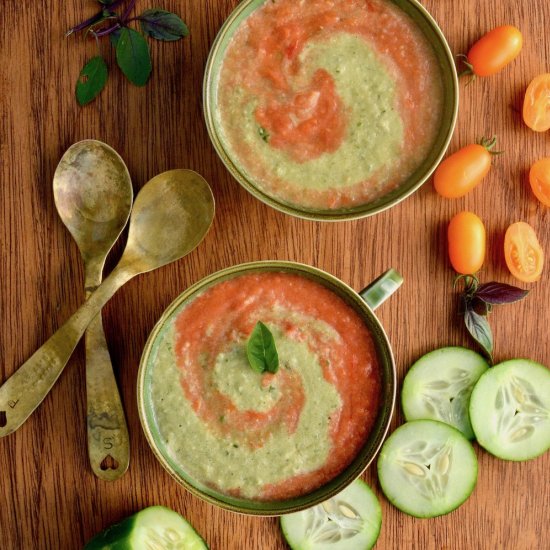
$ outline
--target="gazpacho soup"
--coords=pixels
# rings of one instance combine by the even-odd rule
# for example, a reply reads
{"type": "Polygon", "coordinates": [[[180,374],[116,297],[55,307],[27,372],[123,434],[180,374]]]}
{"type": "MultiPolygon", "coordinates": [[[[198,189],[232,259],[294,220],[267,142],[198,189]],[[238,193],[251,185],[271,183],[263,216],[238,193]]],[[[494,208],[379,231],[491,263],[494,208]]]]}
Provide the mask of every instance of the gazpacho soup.
{"type": "Polygon", "coordinates": [[[216,127],[226,152],[243,175],[266,194],[291,205],[322,210],[350,208],[376,200],[404,183],[423,162],[436,139],[441,121],[443,97],[442,72],[432,46],[418,26],[408,15],[389,0],[271,0],[263,3],[239,25],[226,49],[217,82],[216,127]]]}
{"type": "Polygon", "coordinates": [[[215,284],[180,305],[164,324],[156,339],[148,360],[148,398],[154,430],[158,435],[161,451],[173,466],[195,482],[226,495],[253,500],[278,501],[308,493],[335,477],[351,463],[365,443],[379,411],[381,388],[381,377],[374,341],[362,317],[340,297],[323,285],[300,275],[274,271],[243,274],[215,284]],[[254,371],[248,362],[246,343],[259,320],[271,330],[279,356],[279,369],[273,374],[254,371]]]}

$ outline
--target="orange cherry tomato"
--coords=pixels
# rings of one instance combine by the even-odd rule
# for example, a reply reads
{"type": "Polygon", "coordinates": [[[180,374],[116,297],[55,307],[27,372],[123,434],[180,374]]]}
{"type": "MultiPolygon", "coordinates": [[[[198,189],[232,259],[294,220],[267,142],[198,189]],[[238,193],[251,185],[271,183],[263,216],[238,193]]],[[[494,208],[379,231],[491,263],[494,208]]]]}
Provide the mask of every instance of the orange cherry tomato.
{"type": "Polygon", "coordinates": [[[533,192],[539,201],[546,206],[550,207],[550,158],[543,158],[535,163],[531,168],[529,175],[530,184],[533,192]]]}
{"type": "Polygon", "coordinates": [[[526,91],[523,107],[523,118],[526,125],[533,130],[539,132],[547,131],[550,127],[550,74],[541,74],[531,81],[526,91]]]}
{"type": "Polygon", "coordinates": [[[508,268],[514,277],[523,282],[534,282],[540,279],[544,263],[544,253],[537,238],[535,231],[530,225],[524,222],[518,222],[511,225],[506,231],[504,244],[505,260],[508,268]]]}
{"type": "Polygon", "coordinates": [[[444,197],[449,198],[455,198],[463,196],[479,184],[489,171],[491,166],[491,149],[496,145],[496,138],[489,140],[484,138],[480,144],[474,144],[464,147],[445,159],[437,168],[434,175],[434,186],[437,192],[444,197]]]}
{"type": "Polygon", "coordinates": [[[486,245],[486,234],[484,225],[480,218],[471,212],[464,211],[454,216],[450,222],[448,228],[448,250],[451,263],[456,272],[464,275],[473,274],[481,268],[484,262],[486,245]]]}
{"type": "Polygon", "coordinates": [[[471,66],[471,71],[477,76],[488,76],[497,73],[514,59],[515,59],[522,49],[523,38],[520,30],[513,26],[505,25],[496,28],[486,34],[477,41],[470,49],[467,55],[467,61],[471,66]]]}

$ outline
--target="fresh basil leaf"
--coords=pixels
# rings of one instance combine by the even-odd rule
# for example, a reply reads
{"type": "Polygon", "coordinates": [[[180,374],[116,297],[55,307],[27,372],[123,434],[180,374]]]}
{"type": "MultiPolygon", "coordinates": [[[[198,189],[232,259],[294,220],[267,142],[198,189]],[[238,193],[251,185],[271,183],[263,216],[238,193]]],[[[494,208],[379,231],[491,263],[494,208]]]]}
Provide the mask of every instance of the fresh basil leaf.
{"type": "Polygon", "coordinates": [[[143,32],[155,39],[166,41],[175,41],[187,36],[189,32],[188,28],[181,18],[175,14],[161,9],[148,9],[138,18],[143,32]]]}
{"type": "Polygon", "coordinates": [[[132,29],[126,27],[121,29],[119,38],[116,45],[116,55],[117,63],[124,74],[131,82],[137,86],[144,86],[149,78],[152,69],[149,49],[145,38],[138,32],[132,29]]]}
{"type": "Polygon", "coordinates": [[[464,319],[467,330],[483,349],[492,362],[493,344],[493,335],[490,326],[486,317],[478,314],[472,308],[467,308],[464,314],[464,319]]]}
{"type": "Polygon", "coordinates": [[[78,103],[82,106],[92,101],[102,90],[107,82],[108,74],[107,66],[104,60],[101,56],[96,56],[86,63],[82,69],[76,84],[75,92],[78,103]]]}
{"type": "Polygon", "coordinates": [[[262,140],[266,142],[267,143],[269,139],[270,135],[269,133],[264,127],[260,126],[259,129],[259,134],[262,140]]]}
{"type": "Polygon", "coordinates": [[[251,367],[257,372],[262,373],[266,371],[272,373],[276,373],[279,366],[279,359],[273,335],[267,326],[261,322],[258,322],[252,332],[247,343],[247,356],[251,367]]]}
{"type": "Polygon", "coordinates": [[[507,284],[495,282],[480,284],[475,293],[475,297],[476,297],[488,304],[497,305],[511,303],[521,300],[527,295],[529,291],[507,284]]]}

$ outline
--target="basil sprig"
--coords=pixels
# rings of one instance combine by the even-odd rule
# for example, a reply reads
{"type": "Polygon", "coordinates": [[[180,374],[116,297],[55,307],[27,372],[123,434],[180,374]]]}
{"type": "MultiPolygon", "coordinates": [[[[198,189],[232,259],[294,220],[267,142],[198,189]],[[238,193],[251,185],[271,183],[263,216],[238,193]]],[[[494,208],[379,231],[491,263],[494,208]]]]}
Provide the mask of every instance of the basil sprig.
{"type": "Polygon", "coordinates": [[[260,373],[268,372],[271,373],[277,373],[279,366],[279,359],[273,335],[267,326],[263,322],[259,321],[254,328],[247,342],[247,355],[249,363],[252,369],[260,373]]]}
{"type": "MultiPolygon", "coordinates": [[[[137,0],[97,0],[101,10],[93,16],[68,31],[67,35],[82,31],[88,36],[95,38],[99,50],[99,38],[108,36],[115,51],[117,64],[128,80],[137,86],[143,86],[147,83],[152,69],[151,56],[145,36],[162,41],[175,41],[187,36],[190,31],[178,15],[158,8],[145,10],[140,16],[130,17],[137,0]],[[130,27],[129,23],[139,21],[141,32],[130,27]],[[113,11],[122,5],[126,5],[120,13],[113,11]]],[[[95,99],[104,88],[108,77],[107,67],[100,50],[99,54],[86,63],[79,76],[76,86],[76,99],[80,105],[84,105],[95,99]]]]}
{"type": "Polygon", "coordinates": [[[470,334],[481,347],[491,362],[494,348],[493,335],[487,317],[494,305],[499,305],[516,302],[524,298],[529,291],[507,284],[495,282],[480,284],[478,278],[474,275],[460,275],[455,279],[454,287],[460,279],[464,281],[464,288],[461,294],[461,301],[464,317],[465,326],[470,334]]]}

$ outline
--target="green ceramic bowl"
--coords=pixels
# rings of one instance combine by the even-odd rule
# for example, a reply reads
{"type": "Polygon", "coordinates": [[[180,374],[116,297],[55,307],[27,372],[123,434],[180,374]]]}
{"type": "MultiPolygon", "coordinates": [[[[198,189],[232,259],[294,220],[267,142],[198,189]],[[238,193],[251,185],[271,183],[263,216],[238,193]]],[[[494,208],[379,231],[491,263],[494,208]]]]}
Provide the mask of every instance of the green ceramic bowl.
{"type": "Polygon", "coordinates": [[[297,217],[321,221],[335,221],[355,219],[370,216],[396,205],[417,190],[431,175],[445,154],[454,130],[458,109],[458,79],[453,56],[442,32],[432,17],[417,0],[390,0],[412,18],[431,44],[440,65],[444,99],[439,130],[429,154],[413,174],[397,188],[385,195],[371,202],[347,209],[327,210],[311,209],[288,203],[266,193],[248,178],[237,162],[226,150],[217,122],[217,84],[225,51],[235,32],[242,22],[267,0],[243,0],[225,22],[212,46],[206,66],[203,89],[203,104],[206,123],[209,135],[217,153],[230,172],[244,188],[261,201],[278,210],[297,217]]]}
{"type": "Polygon", "coordinates": [[[146,437],[154,453],[165,469],[181,484],[195,495],[211,503],[235,512],[256,515],[279,515],[296,511],[318,504],[340,492],[363,472],[376,456],[387,433],[393,412],[396,390],[396,376],[395,365],[389,341],[373,310],[396,290],[402,282],[401,276],[393,270],[388,271],[358,294],[347,285],[328,273],[306,265],[291,262],[273,261],[264,261],[238,265],[218,272],[200,281],[184,292],[168,307],[154,328],[147,342],[142,356],[138,375],[137,392],[139,414],[146,437]],[[317,490],[299,497],[286,500],[267,502],[250,500],[228,496],[196,482],[182,467],[171,459],[158,429],[151,401],[152,361],[159,343],[168,324],[186,303],[211,286],[240,275],[266,271],[286,272],[300,275],[318,282],[337,294],[358,312],[373,336],[382,375],[381,405],[373,429],[353,462],[339,475],[317,490]]]}

